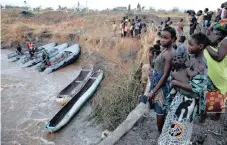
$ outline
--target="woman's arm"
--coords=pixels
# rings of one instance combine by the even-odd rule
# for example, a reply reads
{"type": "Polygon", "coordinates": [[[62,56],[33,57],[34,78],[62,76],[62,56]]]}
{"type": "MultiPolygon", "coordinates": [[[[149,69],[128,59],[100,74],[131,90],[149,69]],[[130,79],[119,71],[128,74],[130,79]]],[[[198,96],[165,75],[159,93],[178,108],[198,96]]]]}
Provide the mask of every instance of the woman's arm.
{"type": "Polygon", "coordinates": [[[218,48],[218,52],[216,52],[209,46],[206,48],[211,57],[215,60],[219,62],[220,62],[224,59],[227,54],[227,39],[225,39],[220,43],[222,43],[219,49],[218,48]]]}

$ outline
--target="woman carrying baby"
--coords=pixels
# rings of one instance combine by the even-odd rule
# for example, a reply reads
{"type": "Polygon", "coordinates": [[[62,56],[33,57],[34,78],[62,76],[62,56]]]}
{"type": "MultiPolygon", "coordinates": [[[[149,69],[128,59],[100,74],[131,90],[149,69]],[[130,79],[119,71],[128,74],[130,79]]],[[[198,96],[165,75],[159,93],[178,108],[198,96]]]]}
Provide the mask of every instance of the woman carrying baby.
{"type": "MultiPolygon", "coordinates": [[[[205,36],[207,35],[201,33],[197,33],[192,35],[190,40],[188,49],[189,53],[194,55],[194,59],[190,63],[189,68],[185,69],[186,76],[185,74],[184,76],[189,78],[182,79],[178,79],[179,75],[178,73],[172,74],[172,78],[171,85],[176,91],[175,95],[172,102],[165,102],[164,108],[168,111],[162,132],[158,140],[158,145],[167,145],[171,144],[178,145],[187,145],[190,141],[192,133],[193,125],[193,121],[195,116],[205,111],[205,95],[207,80],[207,68],[206,61],[204,57],[203,52],[209,43],[209,39],[205,36]]],[[[167,101],[170,96],[170,94],[167,98],[167,101]]],[[[181,70],[183,69],[178,69],[181,70]]]]}

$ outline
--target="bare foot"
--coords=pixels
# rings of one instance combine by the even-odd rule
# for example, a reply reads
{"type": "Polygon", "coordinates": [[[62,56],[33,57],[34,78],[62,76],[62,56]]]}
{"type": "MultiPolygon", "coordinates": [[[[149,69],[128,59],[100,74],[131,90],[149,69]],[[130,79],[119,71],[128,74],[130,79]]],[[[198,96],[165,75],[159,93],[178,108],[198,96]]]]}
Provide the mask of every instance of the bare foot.
{"type": "Polygon", "coordinates": [[[205,113],[201,115],[199,123],[205,123],[205,122],[207,115],[206,113],[205,113]]]}

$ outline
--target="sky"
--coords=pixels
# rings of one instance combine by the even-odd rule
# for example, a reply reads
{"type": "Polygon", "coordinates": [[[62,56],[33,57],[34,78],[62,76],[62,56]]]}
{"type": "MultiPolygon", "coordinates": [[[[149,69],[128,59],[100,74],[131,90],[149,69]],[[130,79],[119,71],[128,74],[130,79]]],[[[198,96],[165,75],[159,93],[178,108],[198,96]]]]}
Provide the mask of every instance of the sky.
{"type": "MultiPolygon", "coordinates": [[[[203,0],[79,0],[80,4],[81,5],[86,6],[86,1],[89,8],[102,10],[108,8],[110,9],[115,7],[122,6],[128,6],[128,4],[131,4],[131,9],[136,8],[138,2],[143,6],[148,9],[150,7],[152,7],[156,9],[164,9],[169,10],[175,7],[179,7],[178,8],[183,10],[190,9],[198,10],[202,9],[203,11],[206,7],[211,10],[215,10],[220,7],[221,3],[225,2],[223,1],[225,0],[217,0],[213,1],[203,0]]],[[[75,7],[77,6],[78,0],[26,0],[27,4],[31,7],[33,8],[35,7],[42,6],[42,8],[48,7],[52,7],[55,9],[59,6],[57,5],[66,6],[70,8],[75,7]]],[[[24,0],[1,0],[1,4],[4,6],[5,5],[24,6],[24,0]]]]}

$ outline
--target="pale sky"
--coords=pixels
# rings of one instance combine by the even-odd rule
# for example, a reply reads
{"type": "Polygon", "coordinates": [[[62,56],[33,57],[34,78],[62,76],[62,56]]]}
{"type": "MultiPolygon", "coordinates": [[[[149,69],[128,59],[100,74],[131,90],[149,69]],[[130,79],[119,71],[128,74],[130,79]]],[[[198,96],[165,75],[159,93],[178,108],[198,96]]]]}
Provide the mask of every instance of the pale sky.
{"type": "MultiPolygon", "coordinates": [[[[145,6],[146,8],[153,7],[156,9],[172,9],[173,7],[177,7],[181,9],[192,9],[196,10],[196,11],[200,9],[205,10],[203,9],[207,7],[211,10],[215,10],[220,7],[221,3],[225,2],[223,0],[176,0],[79,0],[80,4],[81,5],[85,6],[86,5],[86,1],[89,8],[103,10],[101,9],[111,8],[109,9],[119,6],[128,6],[128,4],[131,4],[131,9],[136,8],[138,2],[142,5],[140,6],[145,6]]],[[[42,6],[42,8],[48,7],[52,7],[56,9],[58,5],[70,7],[76,6],[78,2],[78,0],[27,0],[27,2],[32,8],[40,6],[42,6]]],[[[14,5],[23,6],[24,4],[24,0],[1,0],[1,3],[3,6],[7,4],[14,5]]]]}

